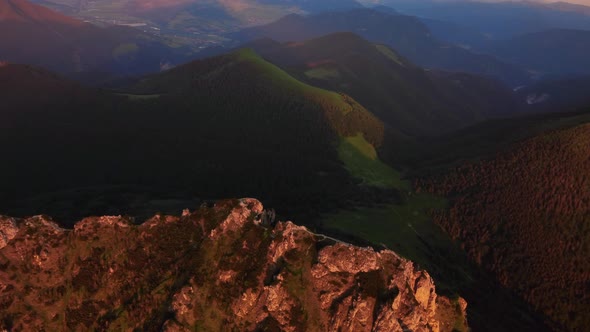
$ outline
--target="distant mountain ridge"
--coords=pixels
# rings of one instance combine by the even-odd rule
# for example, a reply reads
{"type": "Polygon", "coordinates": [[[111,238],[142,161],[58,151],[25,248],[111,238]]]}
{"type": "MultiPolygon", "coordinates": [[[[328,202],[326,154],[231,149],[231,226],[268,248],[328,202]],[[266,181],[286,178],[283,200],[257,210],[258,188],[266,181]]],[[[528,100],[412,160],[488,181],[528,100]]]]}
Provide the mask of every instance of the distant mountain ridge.
{"type": "Polygon", "coordinates": [[[545,3],[534,1],[492,1],[488,2],[480,1],[447,1],[425,0],[418,1],[412,0],[368,0],[362,2],[368,5],[377,3],[391,7],[400,12],[409,15],[413,15],[423,18],[439,20],[470,28],[486,35],[492,39],[505,39],[524,34],[537,32],[555,28],[590,30],[590,16],[586,15],[589,7],[559,3],[545,3]]]}
{"type": "Polygon", "coordinates": [[[441,42],[434,38],[428,28],[416,17],[388,13],[367,9],[358,9],[354,10],[324,13],[308,16],[290,15],[270,24],[247,29],[228,36],[236,41],[245,42],[259,38],[266,37],[279,41],[301,41],[332,33],[347,31],[355,33],[372,42],[384,44],[392,48],[416,64],[423,67],[466,72],[489,76],[497,77],[510,84],[515,84],[527,82],[529,78],[528,73],[514,65],[507,64],[489,55],[476,54],[457,46],[441,42]]]}
{"type": "Polygon", "coordinates": [[[512,91],[497,81],[475,75],[426,71],[416,66],[385,45],[370,43],[354,33],[340,32],[301,42],[286,43],[282,44],[268,39],[260,40],[247,44],[268,60],[280,66],[302,81],[333,91],[342,91],[356,99],[377,116],[396,132],[411,136],[433,135],[454,130],[486,119],[517,114],[522,110],[522,106],[516,99],[512,91]]]}
{"type": "Polygon", "coordinates": [[[492,42],[485,50],[491,54],[495,55],[510,62],[534,71],[539,75],[568,76],[570,77],[575,76],[590,75],[590,31],[583,30],[563,29],[552,29],[545,31],[537,32],[515,37],[511,39],[503,41],[492,42]]]}

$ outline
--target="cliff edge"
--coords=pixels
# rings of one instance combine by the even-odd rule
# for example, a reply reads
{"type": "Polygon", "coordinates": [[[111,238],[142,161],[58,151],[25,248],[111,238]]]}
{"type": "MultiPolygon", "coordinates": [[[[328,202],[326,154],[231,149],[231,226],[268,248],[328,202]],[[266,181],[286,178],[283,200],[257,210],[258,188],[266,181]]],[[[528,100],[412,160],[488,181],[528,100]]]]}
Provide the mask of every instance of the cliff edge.
{"type": "Polygon", "coordinates": [[[204,206],[193,212],[185,211],[180,217],[157,215],[138,226],[125,217],[91,217],[78,222],[73,230],[62,229],[48,217],[38,216],[22,220],[0,216],[0,330],[73,331],[97,330],[195,331],[440,331],[467,330],[466,302],[460,298],[452,300],[436,294],[434,282],[427,272],[419,269],[411,262],[388,250],[377,252],[370,248],[359,248],[309,231],[290,222],[273,223],[259,201],[252,199],[220,201],[213,206],[204,206]]]}

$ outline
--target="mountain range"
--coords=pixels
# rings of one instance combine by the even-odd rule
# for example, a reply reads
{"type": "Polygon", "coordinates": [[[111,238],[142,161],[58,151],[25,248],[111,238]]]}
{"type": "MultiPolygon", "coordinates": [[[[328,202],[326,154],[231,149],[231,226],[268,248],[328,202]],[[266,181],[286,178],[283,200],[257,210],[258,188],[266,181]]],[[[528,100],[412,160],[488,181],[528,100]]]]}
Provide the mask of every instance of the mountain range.
{"type": "MultiPolygon", "coordinates": [[[[280,216],[293,215],[312,229],[323,229],[325,213],[347,213],[351,207],[364,207],[387,211],[391,209],[411,209],[411,216],[422,225],[420,236],[406,234],[402,242],[387,240],[388,245],[399,247],[402,254],[413,257],[433,271],[449,294],[467,294],[474,326],[488,330],[533,329],[544,330],[539,317],[472,266],[450,240],[422,218],[433,203],[432,199],[407,193],[411,188],[385,157],[398,151],[389,138],[396,122],[386,123],[350,95],[311,85],[308,80],[295,78],[297,70],[285,71],[246,47],[221,56],[194,62],[135,81],[126,90],[108,91],[84,87],[45,71],[26,66],[6,65],[0,68],[0,78],[23,79],[23,84],[7,85],[2,98],[36,93],[26,81],[37,81],[40,93],[48,86],[56,87],[49,96],[56,97],[27,102],[27,98],[15,98],[19,103],[7,107],[14,112],[2,113],[8,125],[2,131],[2,148],[14,161],[2,164],[0,173],[4,185],[1,210],[17,215],[45,212],[57,215],[67,226],[72,220],[103,211],[118,214],[148,215],[162,208],[172,211],[179,206],[197,204],[221,197],[258,196],[276,208],[280,216]],[[427,254],[415,255],[416,250],[406,247],[405,241],[419,248],[427,254]],[[494,293],[494,301],[479,301],[490,293],[494,293]],[[425,235],[436,240],[428,245],[423,242],[425,235]],[[534,318],[521,320],[521,311],[534,318]]],[[[304,59],[334,55],[333,48],[344,57],[335,57],[335,63],[353,67],[356,62],[345,61],[357,47],[361,55],[408,80],[414,76],[429,83],[434,79],[388,49],[367,42],[353,34],[335,34],[299,45],[293,55],[305,55],[304,59]],[[322,42],[333,46],[306,54],[305,47],[322,42]]],[[[352,233],[345,227],[334,233],[358,243],[378,245],[372,238],[352,233]]],[[[280,56],[281,49],[292,45],[267,41],[280,56]]],[[[361,76],[356,83],[352,76],[342,76],[352,85],[364,82],[361,76]]],[[[382,225],[398,227],[396,219],[382,225]]]]}
{"type": "Polygon", "coordinates": [[[530,70],[539,75],[570,77],[590,75],[590,61],[587,55],[590,51],[590,31],[583,30],[554,29],[523,35],[507,40],[490,43],[487,47],[486,51],[504,60],[530,70]]]}
{"type": "Polygon", "coordinates": [[[0,330],[33,330],[263,330],[526,331],[583,331],[589,323],[589,253],[587,220],[590,125],[584,8],[560,4],[504,3],[498,4],[389,1],[369,10],[355,1],[255,0],[54,1],[0,0],[0,152],[0,216],[0,236],[0,330]],[[492,19],[509,18],[511,22],[492,24],[492,19]]]}
{"type": "MultiPolygon", "coordinates": [[[[580,5],[567,4],[562,2],[548,3],[529,1],[502,1],[494,2],[472,1],[442,1],[424,0],[420,1],[402,0],[381,0],[377,1],[365,1],[372,6],[376,4],[390,6],[400,13],[447,22],[481,33],[492,39],[507,39],[524,34],[533,33],[557,28],[590,30],[590,18],[587,14],[589,7],[580,5]]],[[[454,39],[453,34],[446,34],[447,38],[454,39]]]]}
{"type": "Polygon", "coordinates": [[[280,43],[265,39],[246,44],[266,59],[280,66],[295,77],[312,85],[335,91],[341,91],[353,97],[384,122],[397,134],[403,136],[416,136],[433,135],[454,130],[486,119],[517,114],[523,109],[513,92],[495,80],[473,75],[438,71],[425,71],[404,58],[386,45],[370,43],[354,33],[346,32],[333,34],[302,42],[280,43]]]}
{"type": "Polygon", "coordinates": [[[370,41],[389,46],[414,63],[423,67],[455,71],[460,71],[495,77],[500,79],[510,84],[521,84],[528,81],[528,73],[516,66],[505,63],[491,56],[473,53],[460,47],[441,42],[434,38],[429,30],[418,18],[402,15],[398,15],[367,9],[349,10],[351,11],[331,12],[308,16],[302,16],[294,14],[267,25],[246,29],[231,35],[230,38],[242,42],[265,37],[280,41],[300,41],[336,32],[348,31],[356,33],[370,41]]]}
{"type": "MultiPolygon", "coordinates": [[[[336,186],[344,197],[363,200],[337,153],[337,147],[341,137],[358,135],[373,149],[384,143],[384,124],[349,96],[310,86],[297,80],[251,51],[244,49],[227,55],[188,64],[162,74],[149,77],[128,91],[115,93],[80,87],[47,72],[24,66],[6,65],[0,69],[0,76],[24,81],[2,90],[2,99],[8,101],[17,96],[1,115],[5,137],[19,137],[12,140],[3,140],[3,147],[17,159],[15,163],[4,164],[2,174],[8,200],[18,200],[42,192],[54,192],[74,187],[89,188],[106,183],[108,188],[142,186],[146,178],[151,178],[155,192],[183,192],[202,198],[255,195],[278,203],[283,195],[288,195],[307,208],[295,208],[301,213],[317,213],[313,197],[324,197],[336,186]],[[41,165],[52,175],[49,179],[44,172],[33,177],[28,173],[41,165]],[[50,97],[29,101],[25,96],[32,93],[50,97]],[[298,161],[293,161],[290,155],[296,151],[303,157],[298,161]],[[29,86],[26,81],[48,82],[29,86]],[[45,92],[45,86],[53,86],[52,93],[45,92]],[[243,176],[246,168],[250,174],[247,181],[243,176]],[[71,137],[76,137],[76,144],[68,143],[71,137]],[[24,181],[30,183],[31,187],[20,186],[24,181]],[[135,166],[143,164],[140,172],[135,166]]],[[[353,151],[356,158],[362,154],[353,151]]]]}

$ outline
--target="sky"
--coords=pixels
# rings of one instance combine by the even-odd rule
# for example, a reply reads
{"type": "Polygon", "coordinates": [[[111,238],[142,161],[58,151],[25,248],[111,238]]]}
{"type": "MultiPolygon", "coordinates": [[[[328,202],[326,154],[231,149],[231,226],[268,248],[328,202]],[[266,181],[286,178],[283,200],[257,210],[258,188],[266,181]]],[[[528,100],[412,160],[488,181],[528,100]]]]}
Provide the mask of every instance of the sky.
{"type": "Polygon", "coordinates": [[[540,1],[536,0],[539,2],[544,2],[548,3],[557,2],[567,2],[572,3],[585,5],[590,6],[590,0],[548,0],[544,1],[542,0],[540,1]]]}
{"type": "MultiPolygon", "coordinates": [[[[590,6],[590,0],[529,0],[527,1],[540,2],[548,3],[559,2],[567,2],[572,3],[585,5],[590,6]]],[[[483,1],[488,2],[492,2],[509,1],[507,0],[483,0],[482,3],[483,1]]]]}
{"type": "MultiPolygon", "coordinates": [[[[567,2],[576,4],[580,4],[590,6],[590,0],[526,0],[528,1],[544,3],[561,2],[567,2]]],[[[493,2],[512,1],[516,1],[514,0],[473,0],[471,1],[489,2],[493,2]]],[[[358,2],[379,2],[379,0],[362,0],[358,2]]],[[[456,0],[433,0],[436,1],[458,1],[456,0]]],[[[415,1],[419,1],[421,0],[417,0],[415,1]]]]}

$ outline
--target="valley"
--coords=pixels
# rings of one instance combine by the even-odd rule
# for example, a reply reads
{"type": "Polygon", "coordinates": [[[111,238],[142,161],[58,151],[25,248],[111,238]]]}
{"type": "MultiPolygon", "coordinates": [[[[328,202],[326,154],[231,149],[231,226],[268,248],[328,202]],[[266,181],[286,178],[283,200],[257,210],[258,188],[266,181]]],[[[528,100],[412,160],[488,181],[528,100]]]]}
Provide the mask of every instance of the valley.
{"type": "Polygon", "coordinates": [[[191,1],[138,1],[0,0],[0,195],[0,329],[204,331],[240,330],[317,331],[332,329],[418,331],[584,331],[588,323],[590,272],[589,221],[590,100],[587,93],[590,19],[581,6],[517,3],[297,0],[191,1]],[[27,251],[27,261],[18,261],[18,253],[27,251]],[[510,20],[504,27],[493,20],[510,20]],[[536,13],[538,21],[525,18],[536,13]]]}

